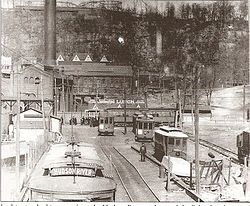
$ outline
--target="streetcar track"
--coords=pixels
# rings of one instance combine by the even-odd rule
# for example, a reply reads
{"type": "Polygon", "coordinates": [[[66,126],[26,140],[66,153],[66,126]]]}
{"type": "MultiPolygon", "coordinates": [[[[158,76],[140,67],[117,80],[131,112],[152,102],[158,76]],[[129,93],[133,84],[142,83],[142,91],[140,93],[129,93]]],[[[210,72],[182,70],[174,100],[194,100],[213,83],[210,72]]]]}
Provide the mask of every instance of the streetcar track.
{"type": "MultiPolygon", "coordinates": [[[[226,148],[224,148],[220,146],[210,142],[206,140],[200,139],[199,140],[199,144],[203,146],[213,150],[218,153],[226,157],[231,159],[234,163],[239,164],[240,164],[238,158],[237,154],[234,152],[226,148]]],[[[195,140],[194,139],[190,139],[190,141],[195,142],[195,140]]]]}
{"type": "MultiPolygon", "coordinates": [[[[112,162],[112,164],[121,182],[123,187],[124,187],[124,189],[126,192],[131,202],[133,202],[133,199],[130,194],[126,187],[124,182],[123,181],[123,180],[115,164],[112,162]]],[[[104,151],[104,147],[102,145],[101,148],[106,157],[108,158],[108,153],[107,155],[106,151],[104,151]]]]}
{"type": "Polygon", "coordinates": [[[111,155],[111,156],[114,161],[112,163],[120,179],[123,186],[129,197],[132,202],[137,201],[155,201],[159,202],[160,201],[146,182],[138,171],[134,166],[134,165],[130,163],[128,159],[124,156],[116,149],[112,146],[113,147],[109,147],[101,145],[101,147],[105,155],[108,157],[108,152],[113,155],[111,155]]]}

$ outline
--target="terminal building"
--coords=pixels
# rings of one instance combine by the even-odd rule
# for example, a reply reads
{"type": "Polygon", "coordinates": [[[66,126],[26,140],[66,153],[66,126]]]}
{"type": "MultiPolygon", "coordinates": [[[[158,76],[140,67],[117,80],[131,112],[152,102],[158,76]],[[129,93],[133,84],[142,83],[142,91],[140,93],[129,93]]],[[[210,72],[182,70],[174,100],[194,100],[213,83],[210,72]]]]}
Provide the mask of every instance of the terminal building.
{"type": "Polygon", "coordinates": [[[59,59],[57,69],[58,73],[56,75],[56,88],[57,104],[58,111],[63,111],[67,112],[72,110],[76,112],[82,110],[83,105],[86,100],[93,99],[97,97],[102,99],[117,96],[123,98],[124,89],[130,95],[132,88],[133,74],[131,66],[121,65],[114,65],[109,62],[105,56],[101,58],[100,62],[92,62],[91,57],[87,55],[76,54],[73,58],[72,56],[73,61],[61,61],[64,60],[62,54],[57,57],[61,59],[59,59]]]}

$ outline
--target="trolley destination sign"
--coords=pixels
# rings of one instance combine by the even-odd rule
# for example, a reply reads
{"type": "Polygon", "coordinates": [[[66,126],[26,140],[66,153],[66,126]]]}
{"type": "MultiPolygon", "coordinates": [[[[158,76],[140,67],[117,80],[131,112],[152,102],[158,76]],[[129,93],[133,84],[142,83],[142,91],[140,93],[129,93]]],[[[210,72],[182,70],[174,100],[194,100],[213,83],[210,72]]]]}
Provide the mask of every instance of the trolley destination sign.
{"type": "Polygon", "coordinates": [[[93,169],[87,168],[81,168],[77,167],[79,168],[67,167],[55,167],[57,168],[52,168],[50,172],[50,176],[79,176],[94,177],[95,175],[95,171],[93,169]]]}

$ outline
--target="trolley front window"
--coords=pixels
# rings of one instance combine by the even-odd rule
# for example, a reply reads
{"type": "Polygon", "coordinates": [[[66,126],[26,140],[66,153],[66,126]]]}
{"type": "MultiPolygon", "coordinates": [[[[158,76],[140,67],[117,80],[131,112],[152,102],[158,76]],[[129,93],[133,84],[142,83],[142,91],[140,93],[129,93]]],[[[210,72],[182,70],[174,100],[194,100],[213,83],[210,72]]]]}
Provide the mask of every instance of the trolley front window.
{"type": "Polygon", "coordinates": [[[169,140],[168,144],[170,145],[174,145],[174,138],[169,138],[169,140]]]}
{"type": "Polygon", "coordinates": [[[105,120],[105,124],[108,124],[108,118],[106,116],[105,120]]]}
{"type": "Polygon", "coordinates": [[[187,140],[183,139],[183,147],[186,147],[187,143],[187,140]]]}
{"type": "Polygon", "coordinates": [[[138,125],[139,129],[142,129],[142,124],[143,123],[139,122],[139,127],[138,125]]]}
{"type": "Polygon", "coordinates": [[[243,145],[243,135],[241,134],[242,135],[238,135],[237,138],[237,147],[242,147],[243,145]]]}
{"type": "Polygon", "coordinates": [[[102,125],[104,121],[103,120],[102,118],[100,121],[100,122],[102,125]]]}
{"type": "Polygon", "coordinates": [[[149,129],[152,130],[153,126],[153,124],[151,123],[149,123],[149,129]]]}
{"type": "Polygon", "coordinates": [[[111,125],[113,120],[111,116],[110,118],[110,123],[111,125]]]}
{"type": "Polygon", "coordinates": [[[181,140],[177,139],[176,140],[176,146],[180,146],[181,140]]]}
{"type": "Polygon", "coordinates": [[[148,123],[145,123],[144,121],[144,129],[148,129],[148,123]]]}

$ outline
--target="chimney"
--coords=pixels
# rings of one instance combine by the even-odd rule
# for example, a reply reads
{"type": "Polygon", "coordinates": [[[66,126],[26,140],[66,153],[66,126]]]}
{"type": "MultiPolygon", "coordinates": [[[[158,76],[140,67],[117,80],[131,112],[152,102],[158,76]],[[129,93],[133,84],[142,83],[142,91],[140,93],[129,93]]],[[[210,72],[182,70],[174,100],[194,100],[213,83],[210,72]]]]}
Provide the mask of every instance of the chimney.
{"type": "Polygon", "coordinates": [[[50,67],[56,65],[56,0],[43,0],[45,1],[44,8],[44,29],[45,47],[45,51],[44,62],[45,66],[49,66],[50,67]]]}

